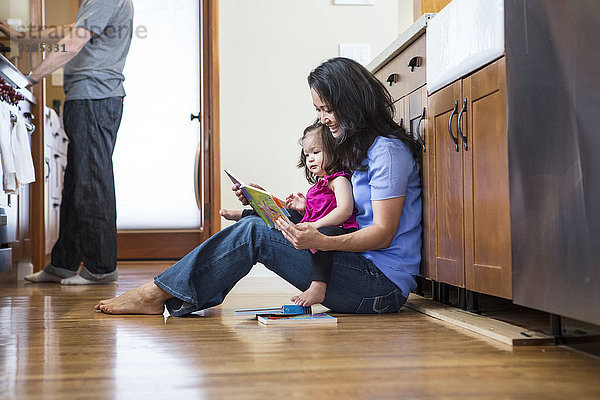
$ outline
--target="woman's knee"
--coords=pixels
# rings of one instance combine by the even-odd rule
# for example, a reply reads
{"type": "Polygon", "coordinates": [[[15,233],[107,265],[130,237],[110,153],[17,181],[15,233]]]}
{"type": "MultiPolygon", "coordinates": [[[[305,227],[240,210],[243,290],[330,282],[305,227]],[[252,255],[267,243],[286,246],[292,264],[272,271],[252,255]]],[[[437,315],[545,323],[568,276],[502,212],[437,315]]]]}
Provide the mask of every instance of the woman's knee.
{"type": "Polygon", "coordinates": [[[238,237],[239,240],[255,243],[261,243],[270,238],[275,231],[266,226],[266,225],[259,216],[248,216],[243,218],[227,229],[232,229],[238,237]]]}
{"type": "Polygon", "coordinates": [[[233,226],[236,229],[244,231],[253,232],[259,231],[267,227],[260,217],[254,215],[250,215],[243,218],[236,222],[233,226]]]}

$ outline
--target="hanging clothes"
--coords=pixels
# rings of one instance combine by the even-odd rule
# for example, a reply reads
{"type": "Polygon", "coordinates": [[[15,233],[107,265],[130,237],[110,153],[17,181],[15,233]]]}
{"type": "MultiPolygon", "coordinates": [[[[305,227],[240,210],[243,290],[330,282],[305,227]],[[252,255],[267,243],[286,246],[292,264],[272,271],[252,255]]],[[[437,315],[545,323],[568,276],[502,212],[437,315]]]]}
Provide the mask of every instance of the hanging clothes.
{"type": "Polygon", "coordinates": [[[2,102],[0,102],[0,152],[3,175],[3,189],[8,194],[13,194],[18,192],[18,186],[16,176],[16,171],[11,143],[12,129],[11,110],[9,106],[2,102]]]}
{"type": "Polygon", "coordinates": [[[17,185],[25,185],[35,181],[35,174],[33,161],[31,151],[29,136],[24,119],[21,117],[17,117],[17,120],[12,129],[11,141],[13,157],[16,173],[17,185]]]}
{"type": "Polygon", "coordinates": [[[15,112],[6,104],[0,101],[0,150],[1,162],[3,173],[3,189],[8,194],[18,194],[19,190],[21,186],[35,181],[35,172],[31,152],[30,142],[25,120],[15,112]]]}

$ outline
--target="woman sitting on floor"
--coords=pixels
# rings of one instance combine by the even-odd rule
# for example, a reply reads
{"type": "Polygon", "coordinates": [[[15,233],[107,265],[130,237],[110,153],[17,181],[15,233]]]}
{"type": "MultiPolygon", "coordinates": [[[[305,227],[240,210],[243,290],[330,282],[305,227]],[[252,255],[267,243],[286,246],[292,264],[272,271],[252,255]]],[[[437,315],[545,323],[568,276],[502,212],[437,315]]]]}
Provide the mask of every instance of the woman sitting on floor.
{"type": "MultiPolygon", "coordinates": [[[[261,263],[303,292],[311,285],[311,249],[334,251],[332,270],[323,305],[336,312],[355,313],[388,313],[398,311],[416,285],[414,277],[418,273],[421,256],[421,204],[418,162],[420,146],[393,118],[392,98],[383,85],[367,70],[357,62],[344,58],[334,58],[323,63],[310,73],[308,81],[318,118],[329,130],[336,140],[336,151],[345,171],[350,171],[359,230],[340,236],[325,236],[309,224],[289,224],[279,220],[281,231],[269,229],[259,217],[245,218],[212,236],[178,262],[146,284],[112,299],[100,301],[94,308],[107,314],[163,314],[165,305],[171,315],[179,316],[218,305],[241,278],[248,274],[254,264],[261,263]]],[[[236,194],[243,203],[247,203],[238,189],[236,194]]]]}

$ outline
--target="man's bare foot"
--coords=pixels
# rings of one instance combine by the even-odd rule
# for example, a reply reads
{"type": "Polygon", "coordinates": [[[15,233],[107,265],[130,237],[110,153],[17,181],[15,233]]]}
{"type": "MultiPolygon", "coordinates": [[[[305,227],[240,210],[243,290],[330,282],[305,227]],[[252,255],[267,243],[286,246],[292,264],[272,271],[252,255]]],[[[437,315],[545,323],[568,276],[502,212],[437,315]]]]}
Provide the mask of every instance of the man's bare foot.
{"type": "Polygon", "coordinates": [[[152,282],[150,282],[135,289],[130,290],[117,297],[106,300],[101,300],[94,308],[99,311],[109,314],[163,314],[165,301],[173,296],[161,289],[152,282]]]}
{"type": "Polygon", "coordinates": [[[223,217],[228,220],[239,221],[242,217],[242,211],[240,210],[235,210],[219,209],[219,214],[223,217]]]}
{"type": "Polygon", "coordinates": [[[297,296],[292,297],[291,301],[295,304],[307,307],[312,305],[321,303],[325,298],[327,283],[319,281],[313,281],[308,289],[301,294],[297,296]]]}

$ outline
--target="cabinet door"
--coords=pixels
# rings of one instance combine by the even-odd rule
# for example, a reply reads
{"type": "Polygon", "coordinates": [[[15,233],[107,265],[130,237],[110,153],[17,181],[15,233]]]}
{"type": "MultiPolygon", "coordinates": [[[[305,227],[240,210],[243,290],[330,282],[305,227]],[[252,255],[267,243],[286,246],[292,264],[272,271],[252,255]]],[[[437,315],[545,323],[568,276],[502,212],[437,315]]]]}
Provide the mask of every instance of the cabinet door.
{"type": "Polygon", "coordinates": [[[395,110],[394,119],[400,126],[408,131],[406,114],[405,103],[405,98],[402,98],[394,102],[394,106],[395,110]]]}
{"type": "Polygon", "coordinates": [[[62,173],[65,164],[64,157],[53,147],[45,145],[44,180],[45,228],[45,237],[46,241],[45,246],[46,255],[50,253],[58,238],[59,233],[60,213],[60,203],[62,184],[62,173]]]}
{"type": "Polygon", "coordinates": [[[434,211],[428,216],[434,245],[431,256],[431,265],[435,270],[435,280],[457,286],[464,287],[464,252],[463,221],[463,161],[461,148],[455,144],[457,139],[456,124],[457,114],[460,109],[457,99],[461,99],[461,92],[462,82],[458,81],[440,90],[428,98],[427,119],[426,151],[430,160],[430,181],[433,181],[434,200],[430,207],[434,211]],[[449,130],[449,122],[452,122],[452,131],[449,130]]]}
{"type": "Polygon", "coordinates": [[[467,138],[467,149],[464,153],[465,167],[464,175],[465,249],[465,271],[466,287],[471,290],[512,299],[510,219],[507,136],[505,66],[504,57],[480,71],[463,80],[463,101],[467,98],[467,115],[462,118],[463,131],[467,138]]]}
{"type": "Polygon", "coordinates": [[[51,167],[50,180],[50,194],[52,199],[57,200],[61,200],[62,190],[62,156],[54,148],[52,151],[51,167]]]}
{"type": "Polygon", "coordinates": [[[45,145],[44,164],[44,207],[45,211],[44,215],[45,223],[45,237],[46,241],[45,246],[45,254],[48,254],[51,250],[54,243],[51,236],[51,233],[56,222],[52,210],[52,204],[53,200],[50,193],[50,190],[52,186],[51,180],[52,162],[52,147],[45,145]]]}
{"type": "Polygon", "coordinates": [[[426,87],[422,87],[406,97],[405,113],[407,120],[407,130],[413,133],[414,137],[422,141],[423,145],[421,168],[422,199],[423,221],[423,242],[422,259],[420,273],[423,276],[431,279],[435,279],[435,268],[433,267],[432,256],[433,242],[434,232],[432,223],[433,203],[434,197],[433,186],[433,176],[431,172],[431,151],[428,151],[430,144],[427,138],[426,121],[427,92],[426,87]]]}

